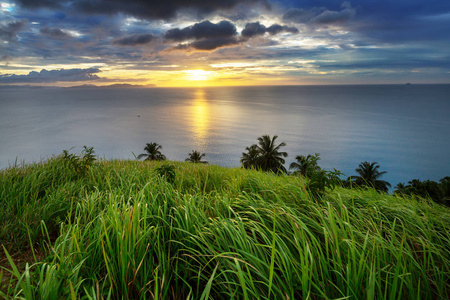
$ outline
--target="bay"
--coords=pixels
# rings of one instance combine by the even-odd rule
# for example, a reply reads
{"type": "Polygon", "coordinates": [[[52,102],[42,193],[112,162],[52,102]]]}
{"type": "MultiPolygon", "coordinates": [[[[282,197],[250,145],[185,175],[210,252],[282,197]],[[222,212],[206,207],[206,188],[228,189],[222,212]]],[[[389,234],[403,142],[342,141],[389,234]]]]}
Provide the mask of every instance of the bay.
{"type": "Polygon", "coordinates": [[[79,154],[83,145],[92,146],[101,159],[133,159],[135,155],[142,153],[146,143],[157,142],[163,146],[162,152],[171,160],[184,160],[192,149],[206,153],[205,159],[211,163],[229,167],[239,167],[242,152],[262,135],[279,135],[278,142],[286,142],[285,150],[289,153],[285,166],[293,162],[296,156],[317,153],[321,155],[320,166],[329,170],[333,168],[341,170],[346,176],[355,175],[355,170],[361,161],[378,162],[382,171],[389,172],[382,178],[394,185],[416,178],[436,180],[450,175],[450,85],[357,85],[353,86],[284,86],[250,87],[172,88],[54,88],[32,89],[0,89],[0,168],[6,168],[16,161],[29,163],[59,154],[66,148],[79,154]]]}

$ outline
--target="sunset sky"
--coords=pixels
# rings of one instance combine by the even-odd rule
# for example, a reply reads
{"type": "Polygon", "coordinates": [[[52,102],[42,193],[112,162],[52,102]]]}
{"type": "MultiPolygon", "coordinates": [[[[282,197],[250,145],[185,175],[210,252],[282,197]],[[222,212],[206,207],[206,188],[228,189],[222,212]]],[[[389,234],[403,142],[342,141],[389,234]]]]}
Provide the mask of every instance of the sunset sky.
{"type": "Polygon", "coordinates": [[[162,87],[181,86],[267,85],[317,84],[439,83],[450,83],[450,0],[362,0],[354,1],[318,0],[169,0],[157,1],[135,0],[2,0],[0,4],[0,85],[45,85],[70,86],[86,84],[105,85],[124,83],[162,87]]]}

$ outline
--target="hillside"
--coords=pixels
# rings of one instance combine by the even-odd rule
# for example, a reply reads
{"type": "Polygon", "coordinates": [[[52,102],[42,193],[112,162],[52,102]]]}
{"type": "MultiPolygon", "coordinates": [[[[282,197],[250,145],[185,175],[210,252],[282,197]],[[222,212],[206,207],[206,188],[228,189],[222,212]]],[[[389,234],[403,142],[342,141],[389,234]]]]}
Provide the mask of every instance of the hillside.
{"type": "Polygon", "coordinates": [[[2,286],[0,295],[5,298],[68,299],[219,299],[320,299],[324,298],[373,299],[445,299],[450,296],[450,209],[424,200],[381,194],[373,190],[337,188],[325,192],[321,197],[307,192],[305,178],[265,173],[249,170],[180,162],[100,161],[78,171],[62,156],[39,163],[0,170],[0,240],[4,250],[0,256],[2,286]],[[175,177],[173,181],[154,170],[167,164],[174,165],[175,177]]]}

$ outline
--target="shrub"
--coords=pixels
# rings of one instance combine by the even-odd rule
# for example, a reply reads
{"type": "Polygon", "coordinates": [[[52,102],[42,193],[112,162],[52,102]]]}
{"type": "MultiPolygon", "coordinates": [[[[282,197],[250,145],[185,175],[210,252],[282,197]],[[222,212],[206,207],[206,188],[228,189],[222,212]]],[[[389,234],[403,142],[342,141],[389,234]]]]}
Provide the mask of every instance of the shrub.
{"type": "Polygon", "coordinates": [[[82,151],[81,155],[76,155],[67,151],[69,150],[63,150],[63,153],[59,157],[64,161],[68,163],[76,172],[80,176],[84,176],[96,160],[95,152],[92,147],[84,146],[84,150],[82,151]]]}
{"type": "Polygon", "coordinates": [[[166,164],[167,165],[163,165],[160,167],[155,169],[155,171],[158,175],[164,179],[169,183],[173,184],[175,180],[176,173],[175,172],[175,166],[166,164]]]}
{"type": "Polygon", "coordinates": [[[339,176],[343,175],[339,170],[333,169],[333,171],[328,171],[320,169],[319,170],[309,171],[308,177],[310,180],[307,186],[310,192],[316,196],[322,196],[326,188],[333,189],[340,181],[339,176]]]}

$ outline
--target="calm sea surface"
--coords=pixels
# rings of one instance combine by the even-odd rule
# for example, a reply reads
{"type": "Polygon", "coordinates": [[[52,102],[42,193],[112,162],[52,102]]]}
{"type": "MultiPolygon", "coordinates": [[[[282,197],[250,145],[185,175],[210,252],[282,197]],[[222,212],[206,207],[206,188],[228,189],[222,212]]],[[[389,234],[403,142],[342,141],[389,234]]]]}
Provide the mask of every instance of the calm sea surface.
{"type": "Polygon", "coordinates": [[[406,182],[414,178],[438,180],[445,176],[450,176],[450,85],[381,85],[377,86],[308,86],[252,87],[119,89],[0,89],[0,168],[6,168],[16,160],[28,162],[36,161],[75,147],[72,152],[80,153],[83,145],[92,146],[100,158],[114,158],[133,159],[133,153],[141,154],[146,143],[157,142],[163,146],[163,152],[170,160],[184,160],[192,149],[206,153],[205,159],[211,163],[229,167],[239,167],[240,157],[246,146],[256,143],[257,137],[266,134],[279,136],[278,141],[287,143],[285,149],[289,154],[287,166],[299,155],[321,153],[319,165],[326,169],[338,168],[349,177],[361,161],[377,161],[383,170],[388,172],[384,178],[394,186],[399,182],[406,182]]]}

